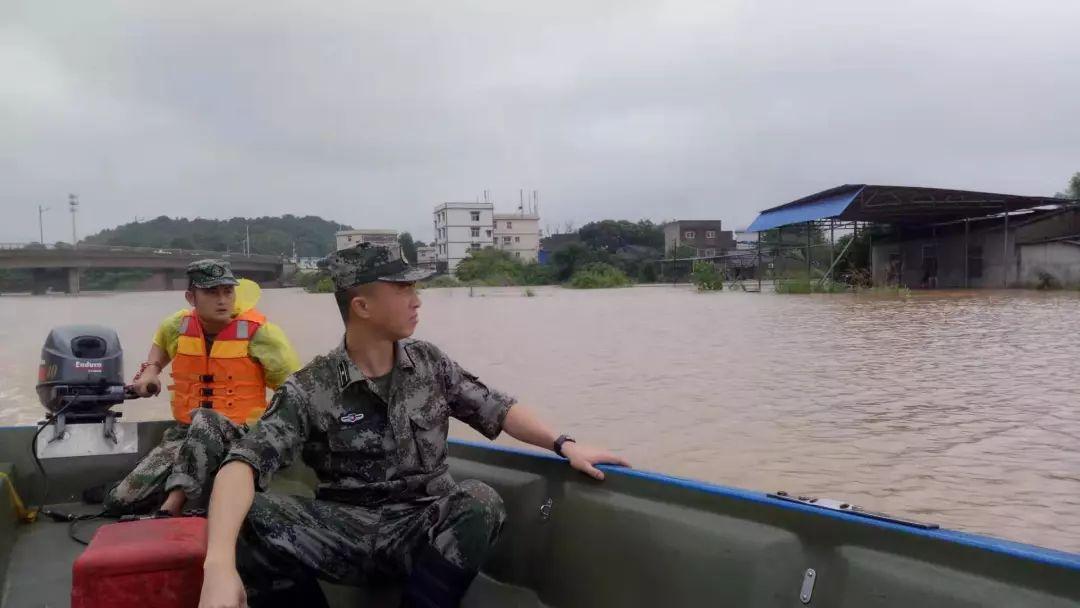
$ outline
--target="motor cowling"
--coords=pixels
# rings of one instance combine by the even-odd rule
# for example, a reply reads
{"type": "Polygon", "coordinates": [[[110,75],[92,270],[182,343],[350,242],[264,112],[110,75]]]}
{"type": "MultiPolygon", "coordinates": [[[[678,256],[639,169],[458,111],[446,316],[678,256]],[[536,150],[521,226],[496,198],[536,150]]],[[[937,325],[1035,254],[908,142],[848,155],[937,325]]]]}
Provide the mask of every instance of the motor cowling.
{"type": "Polygon", "coordinates": [[[115,331],[106,327],[90,325],[73,325],[52,328],[43,346],[36,389],[42,406],[55,415],[62,410],[71,417],[102,416],[112,407],[124,401],[124,389],[122,351],[119,339],[115,331]]]}

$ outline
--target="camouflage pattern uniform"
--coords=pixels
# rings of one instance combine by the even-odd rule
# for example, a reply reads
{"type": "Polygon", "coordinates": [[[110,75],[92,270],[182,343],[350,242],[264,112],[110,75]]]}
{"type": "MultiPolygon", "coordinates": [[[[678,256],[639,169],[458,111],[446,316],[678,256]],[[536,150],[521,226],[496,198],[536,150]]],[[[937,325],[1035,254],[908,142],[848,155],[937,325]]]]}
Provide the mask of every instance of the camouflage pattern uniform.
{"type": "MultiPolygon", "coordinates": [[[[235,445],[226,459],[246,462],[255,470],[257,489],[265,491],[274,472],[300,458],[315,471],[319,481],[315,500],[258,492],[241,533],[237,564],[248,588],[263,588],[274,575],[314,575],[337,583],[354,584],[411,576],[418,561],[434,555],[463,577],[464,587],[481,566],[506,517],[501,499],[491,487],[472,479],[456,483],[447,470],[447,435],[451,415],[491,439],[497,438],[514,399],[490,389],[431,344],[413,339],[396,342],[392,373],[379,379],[366,378],[349,357],[345,344],[317,358],[287,380],[277,392],[256,428],[235,445]]],[[[348,261],[360,275],[370,269],[367,260],[382,268],[394,254],[383,247],[372,247],[377,255],[348,261]]],[[[335,272],[334,256],[370,250],[364,246],[331,256],[331,274],[338,286],[357,284],[335,272]]],[[[431,273],[396,269],[389,279],[405,280],[431,273]]],[[[446,567],[433,578],[446,578],[446,567]]]]}
{"type": "Polygon", "coordinates": [[[200,409],[192,414],[191,425],[177,424],[165,431],[162,442],[137,464],[136,468],[107,492],[103,505],[106,511],[115,514],[140,513],[154,510],[163,503],[168,493],[177,488],[182,488],[187,497],[184,509],[206,509],[214,473],[227,453],[229,446],[247,432],[247,425],[238,425],[215,411],[208,409],[200,409]]]}
{"type": "MultiPolygon", "coordinates": [[[[229,446],[248,431],[247,425],[239,425],[210,409],[200,409],[192,414],[192,424],[178,424],[166,430],[162,442],[140,461],[132,472],[108,491],[104,499],[104,507],[107,512],[116,514],[149,512],[160,506],[168,493],[177,488],[183,489],[187,497],[184,509],[206,509],[213,476],[227,453],[229,446]]],[[[186,271],[193,287],[204,288],[238,284],[229,263],[223,260],[207,259],[190,263],[186,271]]],[[[280,364],[293,366],[286,371],[293,371],[299,366],[284,356],[280,364]]],[[[165,344],[157,344],[164,350],[169,350],[165,344]]],[[[284,345],[291,353],[291,346],[284,345]]],[[[262,350],[269,350],[269,345],[262,350]]]]}

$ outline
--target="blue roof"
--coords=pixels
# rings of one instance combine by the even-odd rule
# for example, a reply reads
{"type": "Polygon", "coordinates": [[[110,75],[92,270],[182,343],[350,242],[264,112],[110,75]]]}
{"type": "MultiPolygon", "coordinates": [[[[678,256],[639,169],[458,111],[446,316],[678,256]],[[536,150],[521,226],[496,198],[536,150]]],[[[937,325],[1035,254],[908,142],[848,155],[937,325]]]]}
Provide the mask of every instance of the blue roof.
{"type": "Polygon", "coordinates": [[[857,189],[836,193],[814,201],[798,205],[787,205],[763,212],[758,217],[747,229],[750,233],[773,229],[778,227],[822,219],[826,219],[839,217],[849,206],[862,190],[862,186],[857,189]]]}
{"type": "Polygon", "coordinates": [[[904,224],[925,224],[974,218],[1050,205],[1057,206],[1070,201],[1040,196],[1026,196],[924,187],[845,184],[779,206],[764,210],[747,229],[753,233],[785,226],[826,219],[904,224]]]}

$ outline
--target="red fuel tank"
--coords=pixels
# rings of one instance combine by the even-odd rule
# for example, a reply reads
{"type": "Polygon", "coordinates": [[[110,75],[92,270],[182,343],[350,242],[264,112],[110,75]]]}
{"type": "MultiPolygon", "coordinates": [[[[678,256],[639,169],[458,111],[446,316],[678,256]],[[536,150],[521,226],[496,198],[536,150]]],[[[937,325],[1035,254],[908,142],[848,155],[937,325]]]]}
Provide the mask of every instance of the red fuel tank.
{"type": "Polygon", "coordinates": [[[199,601],[207,542],[206,519],[193,517],[150,519],[105,525],[96,532],[87,548],[73,564],[72,608],[196,608],[199,601]]]}

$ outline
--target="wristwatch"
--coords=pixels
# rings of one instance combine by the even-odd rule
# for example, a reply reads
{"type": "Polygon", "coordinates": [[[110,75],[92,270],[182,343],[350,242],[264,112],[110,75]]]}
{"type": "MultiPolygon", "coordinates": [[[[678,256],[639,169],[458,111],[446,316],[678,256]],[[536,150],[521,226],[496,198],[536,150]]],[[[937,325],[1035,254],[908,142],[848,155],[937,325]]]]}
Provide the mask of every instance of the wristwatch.
{"type": "Polygon", "coordinates": [[[576,443],[576,440],[571,437],[567,435],[563,434],[558,437],[554,442],[554,446],[553,451],[559,456],[565,458],[562,448],[564,443],[569,442],[576,443]]]}

